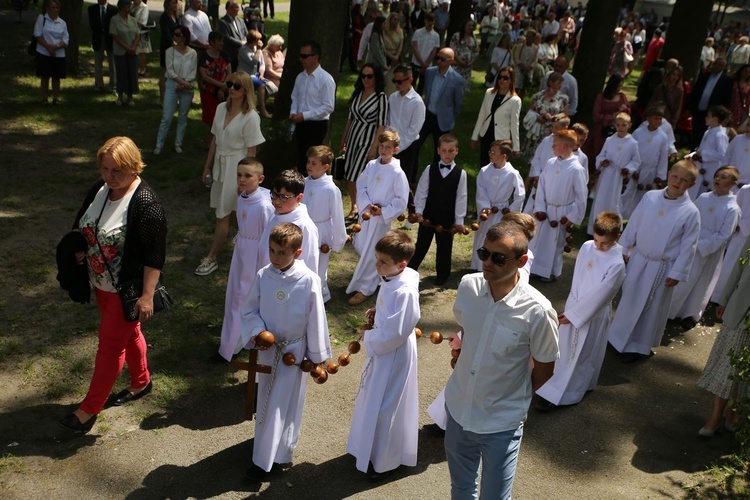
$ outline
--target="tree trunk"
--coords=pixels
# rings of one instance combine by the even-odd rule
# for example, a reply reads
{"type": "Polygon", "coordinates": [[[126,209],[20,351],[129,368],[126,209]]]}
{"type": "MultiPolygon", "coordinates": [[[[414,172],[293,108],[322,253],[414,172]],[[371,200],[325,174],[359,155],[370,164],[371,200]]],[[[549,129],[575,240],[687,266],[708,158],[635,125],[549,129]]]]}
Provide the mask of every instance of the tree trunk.
{"type": "Polygon", "coordinates": [[[59,15],[66,23],[70,38],[69,43],[65,50],[66,58],[66,67],[68,74],[75,75],[79,75],[79,50],[81,33],[83,0],[61,0],[62,5],[59,15]]]}
{"type": "Polygon", "coordinates": [[[662,53],[662,59],[677,58],[684,69],[684,79],[693,80],[698,74],[700,67],[700,53],[705,41],[705,37],[710,21],[713,4],[713,0],[677,0],[674,6],[665,43],[662,53]]]}
{"type": "Polygon", "coordinates": [[[587,5],[587,10],[583,27],[578,51],[575,57],[573,73],[578,83],[579,97],[576,118],[580,121],[589,121],[592,114],[594,100],[603,87],[609,62],[613,40],[613,35],[619,12],[623,4],[622,0],[590,0],[587,5]]]}
{"type": "Polygon", "coordinates": [[[450,5],[450,21],[446,33],[445,46],[449,46],[452,35],[459,30],[463,24],[470,16],[473,10],[471,0],[453,0],[450,5]]]}

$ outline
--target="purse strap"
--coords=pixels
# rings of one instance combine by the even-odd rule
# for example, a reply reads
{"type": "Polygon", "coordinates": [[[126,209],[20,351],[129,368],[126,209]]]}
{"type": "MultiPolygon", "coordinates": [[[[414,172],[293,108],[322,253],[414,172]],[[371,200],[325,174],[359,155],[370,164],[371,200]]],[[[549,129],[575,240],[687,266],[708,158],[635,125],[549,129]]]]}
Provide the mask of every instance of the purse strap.
{"type": "Polygon", "coordinates": [[[116,283],[111,269],[108,263],[107,259],[100,244],[98,237],[98,224],[103,213],[105,207],[109,198],[110,189],[108,187],[106,194],[104,201],[103,201],[101,210],[99,215],[95,222],[95,239],[101,255],[108,273],[113,284],[116,290],[119,290],[119,278],[116,283]]]}

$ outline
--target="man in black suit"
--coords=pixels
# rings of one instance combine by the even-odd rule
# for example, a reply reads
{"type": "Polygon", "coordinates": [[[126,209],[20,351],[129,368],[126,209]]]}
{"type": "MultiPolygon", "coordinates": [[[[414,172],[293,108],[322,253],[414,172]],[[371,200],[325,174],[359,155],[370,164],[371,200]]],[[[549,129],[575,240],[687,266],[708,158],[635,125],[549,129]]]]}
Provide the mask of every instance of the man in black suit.
{"type": "Polygon", "coordinates": [[[240,9],[240,5],[237,0],[228,0],[226,4],[226,10],[227,14],[219,21],[218,27],[218,31],[224,35],[224,49],[230,57],[233,71],[238,70],[238,55],[239,51],[246,43],[246,39],[248,31],[244,20],[238,16],[240,9]]]}
{"type": "Polygon", "coordinates": [[[698,145],[707,127],[705,121],[708,108],[715,105],[722,105],[729,108],[730,106],[733,88],[733,80],[724,73],[727,64],[726,59],[721,56],[716,58],[709,72],[703,73],[697,79],[690,96],[690,108],[692,116],[693,139],[694,145],[698,145]]]}
{"type": "Polygon", "coordinates": [[[116,86],[116,77],[113,52],[113,41],[112,37],[109,33],[110,21],[118,12],[116,7],[107,3],[107,0],[98,0],[98,3],[91,5],[88,9],[89,24],[92,31],[92,46],[94,51],[95,83],[95,90],[100,91],[104,91],[103,74],[103,64],[105,53],[108,59],[108,63],[110,87],[113,92],[116,86]]]}

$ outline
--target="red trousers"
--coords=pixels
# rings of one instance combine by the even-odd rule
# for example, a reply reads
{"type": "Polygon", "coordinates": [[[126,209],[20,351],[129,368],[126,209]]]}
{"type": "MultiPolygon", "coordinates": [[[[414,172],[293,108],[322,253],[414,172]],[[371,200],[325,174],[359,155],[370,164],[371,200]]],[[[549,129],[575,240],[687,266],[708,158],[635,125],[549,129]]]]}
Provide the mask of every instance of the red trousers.
{"type": "Polygon", "coordinates": [[[80,409],[89,414],[99,414],[107,400],[123,368],[124,362],[127,362],[131,380],[131,387],[137,388],[146,386],[150,380],[146,356],[147,346],[140,327],[140,322],[128,322],[124,320],[121,301],[117,294],[103,291],[96,288],[97,305],[101,313],[101,321],[99,329],[99,343],[95,361],[94,372],[87,395],[81,404],[80,409]]]}

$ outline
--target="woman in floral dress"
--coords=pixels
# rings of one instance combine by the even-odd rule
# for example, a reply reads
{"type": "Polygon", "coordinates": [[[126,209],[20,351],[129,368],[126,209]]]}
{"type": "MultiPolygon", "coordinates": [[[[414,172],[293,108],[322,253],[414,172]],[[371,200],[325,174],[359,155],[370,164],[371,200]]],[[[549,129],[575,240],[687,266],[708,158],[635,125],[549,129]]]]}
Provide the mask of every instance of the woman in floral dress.
{"type": "Polygon", "coordinates": [[[474,35],[475,23],[469,18],[459,30],[452,37],[450,41],[450,46],[454,51],[455,55],[454,58],[453,69],[459,73],[464,79],[464,90],[470,90],[473,65],[479,53],[479,46],[474,35]]]}

